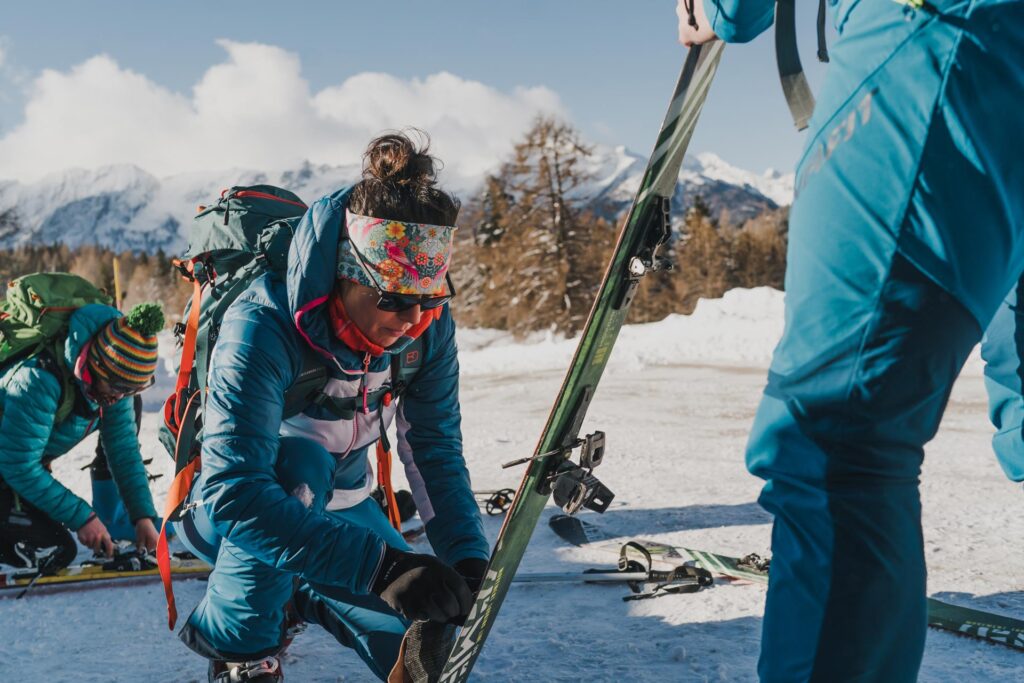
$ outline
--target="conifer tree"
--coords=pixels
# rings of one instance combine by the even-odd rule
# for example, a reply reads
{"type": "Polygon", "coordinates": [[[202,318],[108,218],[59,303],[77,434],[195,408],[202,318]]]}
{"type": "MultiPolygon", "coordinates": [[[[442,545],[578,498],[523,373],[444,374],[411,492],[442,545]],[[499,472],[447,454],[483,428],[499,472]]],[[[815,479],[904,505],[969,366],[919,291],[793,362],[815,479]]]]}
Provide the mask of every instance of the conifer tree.
{"type": "Polygon", "coordinates": [[[680,312],[691,313],[699,298],[718,298],[732,286],[731,237],[727,229],[721,228],[711,216],[709,207],[698,194],[687,212],[675,248],[675,260],[677,272],[675,292],[680,312]]]}
{"type": "Polygon", "coordinates": [[[541,328],[569,334],[580,330],[588,313],[602,273],[600,259],[608,244],[607,225],[585,210],[587,199],[581,190],[590,177],[583,162],[591,152],[571,126],[548,117],[539,117],[515,149],[512,157],[487,183],[483,193],[481,221],[477,227],[475,256],[484,279],[486,313],[479,317],[490,320],[497,326],[521,334],[541,328]]]}

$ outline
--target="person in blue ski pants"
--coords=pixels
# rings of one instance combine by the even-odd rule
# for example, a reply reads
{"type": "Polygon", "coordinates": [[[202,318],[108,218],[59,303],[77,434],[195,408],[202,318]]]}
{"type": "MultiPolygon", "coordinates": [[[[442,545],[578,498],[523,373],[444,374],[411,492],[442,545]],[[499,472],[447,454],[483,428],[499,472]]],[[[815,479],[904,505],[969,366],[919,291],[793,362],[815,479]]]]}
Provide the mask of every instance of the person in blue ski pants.
{"type": "Polygon", "coordinates": [[[387,134],[373,141],[364,155],[363,181],[315,201],[298,224],[289,250],[287,277],[266,273],[255,280],[225,312],[211,361],[201,456],[202,468],[179,523],[179,537],[194,553],[215,565],[205,594],[179,635],[191,649],[210,660],[210,681],[274,681],[282,678],[280,655],[298,621],[318,624],[359,655],[375,675],[384,679],[396,664],[405,632],[411,620],[457,621],[467,615],[487,564],[489,549],[462,452],[455,326],[447,303],[455,293],[448,276],[458,201],[436,187],[436,160],[404,134],[387,134]],[[366,453],[393,420],[397,426],[397,448],[435,556],[413,553],[371,496],[376,484],[366,453]],[[330,373],[322,396],[297,415],[284,418],[285,396],[312,354],[330,373]],[[390,400],[391,364],[400,356],[420,363],[398,400],[390,400]],[[350,408],[331,413],[339,400],[350,408]]]}
{"type": "MultiPolygon", "coordinates": [[[[924,446],[935,434],[956,375],[987,328],[984,349],[999,459],[1011,480],[1024,480],[1020,349],[1024,340],[1016,306],[1024,262],[1024,163],[1016,146],[1024,101],[1024,1],[931,1],[916,9],[887,0],[829,0],[838,34],[797,174],[789,231],[785,331],[774,355],[747,449],[748,470],[766,481],[759,502],[774,515],[773,556],[758,670],[763,681],[913,681],[921,664],[926,630],[926,579],[918,485],[924,446]]],[[[692,45],[716,38],[731,42],[747,42],[773,24],[772,0],[698,0],[692,10],[680,2],[680,41],[692,45]]]]}

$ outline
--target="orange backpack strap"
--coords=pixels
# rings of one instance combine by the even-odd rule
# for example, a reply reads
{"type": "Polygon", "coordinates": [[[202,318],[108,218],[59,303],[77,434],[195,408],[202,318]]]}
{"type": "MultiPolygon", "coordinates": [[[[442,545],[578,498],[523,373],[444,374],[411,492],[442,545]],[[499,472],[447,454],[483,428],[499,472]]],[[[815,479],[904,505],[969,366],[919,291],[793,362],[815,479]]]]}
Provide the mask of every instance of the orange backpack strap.
{"type": "Polygon", "coordinates": [[[377,444],[376,454],[377,458],[377,482],[383,492],[387,515],[390,523],[396,530],[401,531],[401,518],[391,479],[391,473],[392,455],[390,449],[385,448],[384,439],[380,439],[377,444]]]}
{"type": "Polygon", "coordinates": [[[167,537],[167,526],[170,522],[171,516],[176,514],[178,509],[185,501],[191,488],[195,474],[200,464],[200,460],[197,456],[183,469],[178,473],[173,481],[169,491],[157,547],[157,560],[160,576],[164,587],[168,610],[168,624],[170,631],[174,628],[177,618],[176,606],[173,591],[170,567],[170,558],[167,537]]]}
{"type": "MultiPolygon", "coordinates": [[[[201,461],[197,453],[177,472],[168,492],[164,510],[163,521],[157,545],[157,562],[160,575],[164,588],[168,611],[168,624],[170,631],[174,628],[177,618],[176,604],[174,599],[170,566],[170,557],[167,538],[167,525],[171,522],[179,519],[180,512],[190,492],[195,474],[199,470],[201,461]]],[[[196,391],[192,395],[186,405],[185,414],[186,426],[194,423],[194,412],[199,404],[200,392],[196,391]]],[[[177,451],[183,447],[190,448],[191,436],[186,436],[190,444],[184,444],[181,439],[190,429],[182,429],[177,436],[177,451]]]]}
{"type": "Polygon", "coordinates": [[[391,360],[391,384],[383,396],[378,409],[380,436],[377,446],[377,482],[382,491],[389,521],[396,530],[401,531],[401,517],[391,479],[392,454],[384,419],[384,408],[389,406],[405,392],[423,362],[423,337],[417,337],[396,357],[391,360]]]}
{"type": "Polygon", "coordinates": [[[186,325],[178,374],[174,392],[165,402],[164,417],[166,425],[176,437],[182,423],[194,363],[200,318],[202,298],[202,281],[194,275],[195,266],[194,261],[173,260],[174,265],[182,272],[184,278],[192,281],[193,291],[189,307],[189,315],[186,325]]]}

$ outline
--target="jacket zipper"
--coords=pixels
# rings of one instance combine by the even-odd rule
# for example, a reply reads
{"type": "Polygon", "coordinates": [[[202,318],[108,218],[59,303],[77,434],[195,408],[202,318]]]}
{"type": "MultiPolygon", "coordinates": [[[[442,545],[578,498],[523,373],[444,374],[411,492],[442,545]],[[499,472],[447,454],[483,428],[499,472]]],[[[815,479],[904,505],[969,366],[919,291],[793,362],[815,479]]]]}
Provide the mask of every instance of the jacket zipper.
{"type": "MultiPolygon", "coordinates": [[[[363,372],[360,384],[360,391],[363,401],[363,414],[369,414],[367,399],[367,378],[371,355],[367,352],[364,357],[363,366],[363,372]]],[[[352,421],[353,427],[353,434],[349,445],[342,458],[347,457],[353,448],[358,436],[358,416],[354,416],[352,421]]]]}

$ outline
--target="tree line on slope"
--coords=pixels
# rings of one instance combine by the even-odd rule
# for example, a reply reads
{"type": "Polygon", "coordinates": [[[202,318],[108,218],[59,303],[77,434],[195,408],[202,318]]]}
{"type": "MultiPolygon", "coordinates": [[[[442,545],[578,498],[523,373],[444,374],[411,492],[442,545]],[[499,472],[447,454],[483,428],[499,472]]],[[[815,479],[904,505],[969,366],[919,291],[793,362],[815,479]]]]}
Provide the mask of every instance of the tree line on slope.
{"type": "MultiPolygon", "coordinates": [[[[591,176],[586,164],[591,151],[572,127],[553,118],[539,118],[498,170],[487,177],[479,194],[466,200],[456,235],[456,259],[452,274],[458,293],[451,307],[460,325],[508,330],[519,337],[538,330],[570,335],[582,329],[598,288],[624,216],[610,218],[612,210],[584,193],[591,176]]],[[[699,298],[716,298],[733,287],[783,286],[789,207],[766,211],[741,225],[732,225],[726,216],[714,217],[706,203],[698,196],[676,227],[664,253],[675,269],[653,273],[645,278],[630,313],[629,322],[652,322],[673,313],[691,313],[699,298]]],[[[192,288],[181,279],[168,254],[119,252],[95,245],[73,249],[60,245],[27,245],[0,252],[0,276],[4,281],[35,271],[64,271],[76,273],[113,293],[115,257],[119,267],[123,306],[128,307],[142,301],[161,301],[170,322],[178,320],[192,288]]]]}

